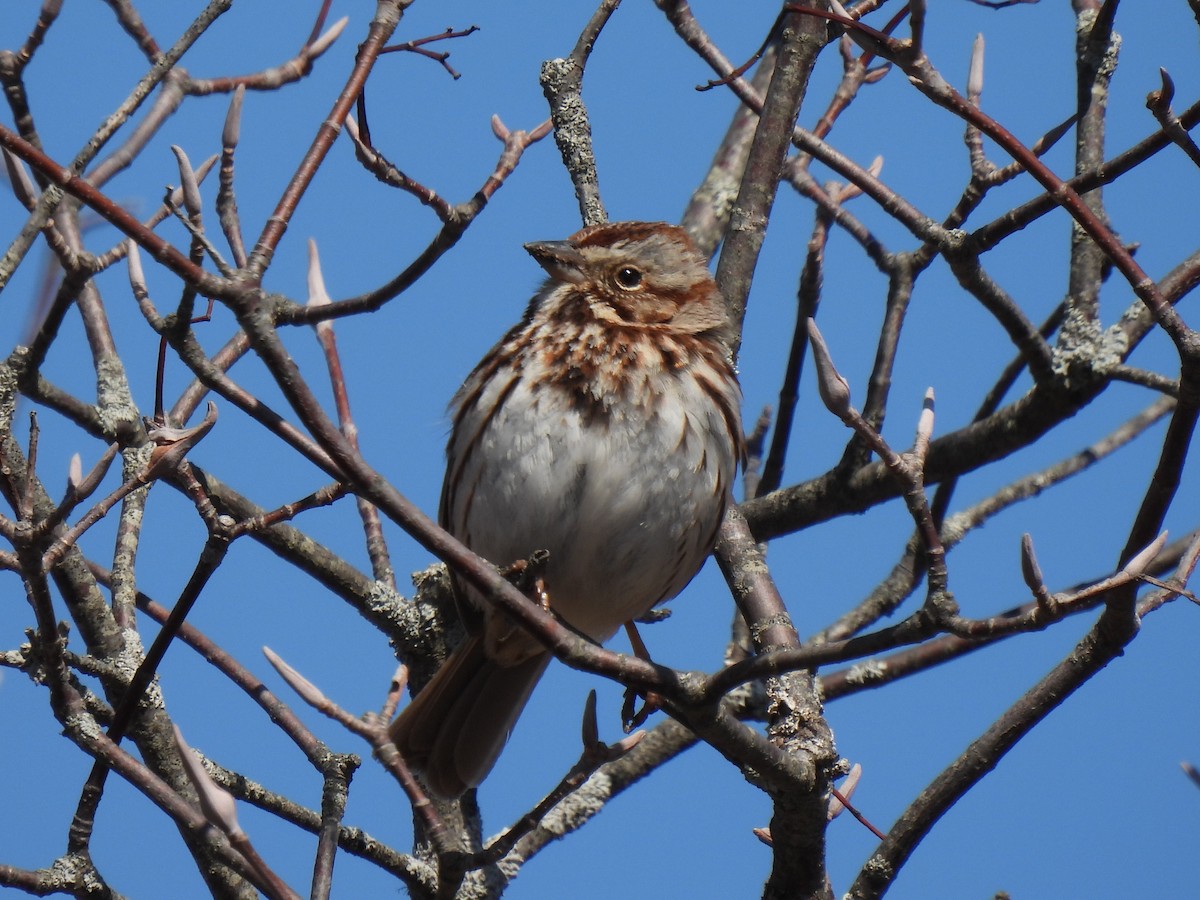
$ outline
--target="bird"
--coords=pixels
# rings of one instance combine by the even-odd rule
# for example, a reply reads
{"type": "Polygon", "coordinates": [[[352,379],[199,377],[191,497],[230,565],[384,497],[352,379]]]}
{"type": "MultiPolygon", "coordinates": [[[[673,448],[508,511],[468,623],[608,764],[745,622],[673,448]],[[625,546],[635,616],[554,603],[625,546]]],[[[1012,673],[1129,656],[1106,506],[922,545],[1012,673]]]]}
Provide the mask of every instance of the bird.
{"type": "MultiPolygon", "coordinates": [[[[733,324],[705,259],[682,228],[663,222],[616,222],[587,226],[565,240],[533,242],[523,246],[547,274],[521,318],[479,362],[451,401],[451,428],[439,514],[439,524],[474,552],[502,568],[541,554],[539,588],[551,611],[573,631],[601,644],[623,625],[677,595],[700,569],[715,543],[743,451],[740,390],[733,361],[733,324]]],[[[450,799],[480,785],[493,766],[552,655],[541,643],[451,570],[456,606],[467,636],[388,728],[392,742],[434,795],[450,799]]]]}

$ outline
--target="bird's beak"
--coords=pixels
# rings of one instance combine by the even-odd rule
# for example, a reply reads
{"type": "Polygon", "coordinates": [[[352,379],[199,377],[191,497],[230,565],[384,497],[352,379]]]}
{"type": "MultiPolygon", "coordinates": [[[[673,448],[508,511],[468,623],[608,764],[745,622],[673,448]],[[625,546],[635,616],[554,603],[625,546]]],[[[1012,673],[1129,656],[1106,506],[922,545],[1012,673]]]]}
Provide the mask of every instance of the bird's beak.
{"type": "Polygon", "coordinates": [[[577,284],[584,280],[583,272],[584,260],[578,249],[568,241],[543,241],[527,243],[523,246],[553,279],[563,282],[577,284]]]}

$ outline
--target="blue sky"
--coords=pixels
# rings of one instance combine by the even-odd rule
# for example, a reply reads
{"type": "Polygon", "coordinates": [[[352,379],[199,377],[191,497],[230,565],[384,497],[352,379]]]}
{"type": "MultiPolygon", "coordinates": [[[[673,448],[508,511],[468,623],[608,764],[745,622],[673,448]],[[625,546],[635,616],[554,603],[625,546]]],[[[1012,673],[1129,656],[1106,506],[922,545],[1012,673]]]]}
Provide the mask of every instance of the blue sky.
{"type": "MultiPolygon", "coordinates": [[[[1041,725],[936,827],[897,880],[890,897],[1180,896],[1192,886],[1200,793],[1178,771],[1181,759],[1200,760],[1195,607],[1180,601],[1148,618],[1130,650],[1041,725]]],[[[534,147],[456,249],[415,287],[377,313],[336,325],[365,456],[425,511],[436,511],[448,400],[468,369],[520,313],[541,274],[519,245],[568,235],[581,224],[569,182],[550,139],[534,147]]],[[[367,87],[373,140],[389,158],[454,203],[478,190],[500,151],[487,123],[494,112],[511,128],[532,128],[548,115],[536,76],[541,60],[570,52],[591,5],[544,2],[413,4],[397,35],[403,40],[476,23],[480,32],[445,46],[462,78],[454,82],[433,62],[403,53],[383,59],[367,87]]],[[[769,802],[714,751],[698,746],[622,796],[579,833],[541,853],[510,888],[509,897],[757,896],[771,859],[750,830],[769,821],[769,802]]],[[[626,0],[598,42],[585,79],[604,200],[613,219],[678,219],[736,105],[728,92],[693,90],[711,76],[650,3],[626,0]]],[[[1022,637],[892,687],[829,704],[840,753],[866,770],[855,803],[881,829],[982,730],[1066,653],[1091,623],[1087,615],[1040,635],[1022,637]]],[[[385,639],[338,601],[248,541],[239,542],[189,619],[293,702],[258,650],[266,643],[351,711],[378,707],[395,663],[385,639]]],[[[1052,590],[1110,572],[1156,457],[1161,425],[1099,467],[994,520],[950,555],[951,583],[966,615],[986,616],[1027,599],[1017,560],[1021,532],[1031,532],[1052,590]]],[[[345,298],[387,281],[424,247],[439,223],[411,198],[376,184],[342,137],[298,210],[265,284],[303,300],[305,239],[317,240],[330,295],[345,298]]],[[[950,81],[962,86],[974,35],[987,38],[984,109],[1028,143],[1074,111],[1073,18],[1065,2],[991,10],[959,0],[929,4],[928,55],[950,81]]],[[[994,322],[937,262],[918,282],[884,435],[907,446],[926,386],[936,389],[939,434],[966,424],[1012,347],[994,322]]],[[[26,813],[0,823],[0,862],[37,868],[59,855],[88,762],[57,733],[42,689],[6,669],[0,672],[0,718],[22,738],[0,740],[0,805],[26,813]]],[[[102,4],[68,4],[26,77],[47,153],[65,163],[143,73],[145,64],[102,4]]],[[[968,176],[961,126],[894,73],[864,90],[829,140],[863,165],[882,154],[884,181],[938,220],[953,206],[968,176]]],[[[912,527],[901,505],[893,504],[774,541],[768,558],[802,634],[815,631],[857,602],[893,565],[912,527]]],[[[173,647],[161,669],[168,705],[193,747],[309,805],[319,805],[319,779],[258,711],[184,646],[173,647]]],[[[268,213],[341,86],[372,5],[335,0],[329,21],[349,15],[348,30],[303,84],[247,97],[238,164],[239,204],[249,235],[268,213]]],[[[587,689],[599,686],[605,735],[616,740],[619,689],[555,664],[480,794],[488,832],[498,831],[553,785],[577,755],[577,723],[587,689]]],[[[812,224],[811,204],[782,188],[750,298],[741,363],[747,420],[775,401],[793,324],[796,276],[812,224]]],[[[1111,97],[1110,155],[1154,130],[1143,100],[1166,66],[1176,81],[1179,110],[1198,95],[1197,27],[1185,3],[1121,6],[1116,27],[1125,39],[1111,97]]],[[[113,779],[101,811],[94,854],[115,888],[133,897],[204,895],[172,826],[135,791],[113,779]]],[[[1193,251],[1200,180],[1180,152],[1169,149],[1150,165],[1105,190],[1111,218],[1154,278],[1193,251]]],[[[820,322],[835,359],[862,401],[887,282],[842,233],[831,238],[820,322]]],[[[183,61],[195,76],[249,72],[287,60],[307,36],[317,3],[237,4],[183,61]]],[[[266,507],[296,499],[325,480],[225,403],[221,419],[193,458],[266,507]]],[[[989,270],[1038,322],[1065,294],[1069,220],[1057,213],[1034,223],[988,257],[989,270]]],[[[715,669],[725,644],[732,605],[711,563],[648,636],[657,661],[683,668],[715,669]]],[[[178,177],[168,145],[181,144],[195,162],[218,150],[226,97],[193,99],[108,193],[145,215],[178,177]]],[[[1143,388],[1118,387],[1037,446],[962,481],[954,510],[1097,439],[1153,399],[1143,388]]],[[[185,500],[161,486],[151,494],[138,585],[161,603],[174,602],[205,538],[185,500]]],[[[151,411],[157,340],[139,315],[120,270],[99,280],[137,402],[151,411]]],[[[848,434],[819,404],[806,374],[785,483],[820,475],[839,458],[848,434]]],[[[346,821],[404,849],[412,831],[405,799],[368,759],[355,779],[346,821]]],[[[695,14],[730,58],[747,57],[769,27],[777,6],[696,0],[695,14]]],[[[307,884],[314,842],[243,806],[243,824],[262,854],[298,889],[307,884]]],[[[75,451],[88,467],[103,447],[43,412],[42,476],[55,487],[75,451]]],[[[366,569],[354,504],[345,500],[296,524],[366,569]]],[[[77,318],[70,317],[47,363],[47,376],[89,398],[93,379],[77,318]]],[[[845,890],[876,841],[846,816],[829,828],[834,892],[845,890]]],[[[0,340],[6,355],[24,330],[39,272],[28,265],[5,290],[0,340]]],[[[346,854],[338,858],[334,897],[394,896],[395,884],[346,854]]],[[[31,621],[16,577],[0,579],[0,648],[16,647],[31,621]]],[[[833,47],[822,55],[799,120],[813,124],[841,74],[833,47]]],[[[196,4],[143,4],[142,14],[162,45],[171,44],[196,4]]],[[[912,249],[915,240],[863,197],[851,207],[893,251],[912,249]]],[[[289,347],[315,386],[323,383],[323,363],[307,328],[287,334],[289,347]]],[[[1176,537],[1195,527],[1196,465],[1190,467],[1168,526],[1176,537]]],[[[410,538],[387,526],[399,578],[431,562],[410,538]]],[[[0,20],[0,46],[16,47],[33,21],[38,4],[24,3],[0,20]]],[[[1037,193],[1021,178],[989,197],[974,225],[1037,193]]],[[[1132,361],[1174,377],[1178,369],[1168,344],[1150,339],[1132,361]]],[[[295,702],[298,713],[337,750],[363,752],[365,747],[295,702]]],[[[1126,284],[1113,277],[1101,298],[1106,325],[1133,301],[1126,284]]],[[[233,375],[282,410],[261,368],[244,362],[233,375]]],[[[0,229],[6,244],[25,219],[13,198],[0,198],[0,229]]],[[[170,309],[179,288],[169,274],[149,266],[150,289],[170,309]]],[[[86,536],[87,552],[111,560],[112,522],[86,536]]],[[[214,350],[234,326],[221,310],[199,335],[214,350]]],[[[1071,171],[1070,136],[1046,158],[1060,175],[1071,171]]],[[[167,367],[168,396],[188,383],[177,361],[167,367]]],[[[107,250],[117,234],[97,226],[88,246],[107,250]]]]}

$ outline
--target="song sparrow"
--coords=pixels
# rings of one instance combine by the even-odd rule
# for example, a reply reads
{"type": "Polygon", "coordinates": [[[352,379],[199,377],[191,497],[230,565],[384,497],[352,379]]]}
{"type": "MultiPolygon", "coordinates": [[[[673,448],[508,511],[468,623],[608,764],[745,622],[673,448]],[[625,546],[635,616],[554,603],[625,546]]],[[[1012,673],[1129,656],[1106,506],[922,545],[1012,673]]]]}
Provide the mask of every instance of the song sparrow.
{"type": "MultiPolygon", "coordinates": [[[[723,301],[703,259],[682,229],[665,223],[620,222],[586,227],[565,241],[528,243],[525,248],[549,275],[519,322],[479,363],[452,401],[453,423],[440,511],[440,523],[471,549],[501,567],[548,550],[542,581],[552,610],[571,627],[597,641],[607,640],[621,625],[676,595],[691,580],[713,547],[742,449],[738,386],[730,358],[731,328],[723,301]]],[[[469,636],[390,727],[395,745],[436,794],[451,798],[479,784],[490,770],[551,656],[538,641],[481,598],[472,586],[454,578],[455,593],[469,636]]]]}

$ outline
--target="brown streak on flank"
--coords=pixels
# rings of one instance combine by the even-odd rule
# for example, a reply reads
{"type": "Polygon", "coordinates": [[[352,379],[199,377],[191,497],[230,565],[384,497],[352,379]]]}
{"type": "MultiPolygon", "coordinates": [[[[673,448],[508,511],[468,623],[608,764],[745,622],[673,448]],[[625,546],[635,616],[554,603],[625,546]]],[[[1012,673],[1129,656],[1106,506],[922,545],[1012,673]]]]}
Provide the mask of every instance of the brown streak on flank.
{"type": "Polygon", "coordinates": [[[458,523],[449,523],[462,526],[464,537],[460,539],[470,547],[472,538],[469,528],[466,528],[466,523],[470,521],[469,513],[475,498],[478,482],[471,483],[470,489],[464,503],[462,513],[462,521],[458,523]]]}
{"type": "MultiPolygon", "coordinates": [[[[700,375],[698,371],[695,375],[696,382],[709,397],[720,412],[725,422],[726,427],[735,442],[738,460],[744,463],[745,455],[744,437],[741,432],[736,411],[729,405],[724,389],[700,375]]],[[[717,366],[723,369],[727,378],[732,378],[727,367],[717,366]]]]}
{"type": "Polygon", "coordinates": [[[506,366],[520,353],[519,342],[512,347],[508,346],[509,342],[506,337],[485,359],[485,364],[478,365],[467,378],[465,384],[475,381],[477,385],[473,391],[456,401],[452,401],[454,412],[452,427],[456,430],[460,426],[465,410],[476,405],[481,394],[488,385],[499,368],[506,366]]]}
{"type": "Polygon", "coordinates": [[[685,411],[683,418],[683,422],[679,439],[674,449],[675,453],[681,450],[685,447],[688,435],[691,430],[691,420],[685,411]]]}
{"type": "MultiPolygon", "coordinates": [[[[508,398],[521,380],[519,376],[515,376],[505,385],[498,395],[491,409],[461,450],[455,460],[454,471],[446,477],[446,484],[460,482],[462,469],[466,462],[474,454],[475,449],[483,434],[488,428],[495,417],[503,407],[508,398]]],[[[472,401],[478,401],[480,391],[475,393],[472,401]]],[[[460,410],[460,418],[465,412],[465,404],[460,410]]],[[[460,426],[460,422],[456,420],[455,427],[456,431],[460,426]]]]}

